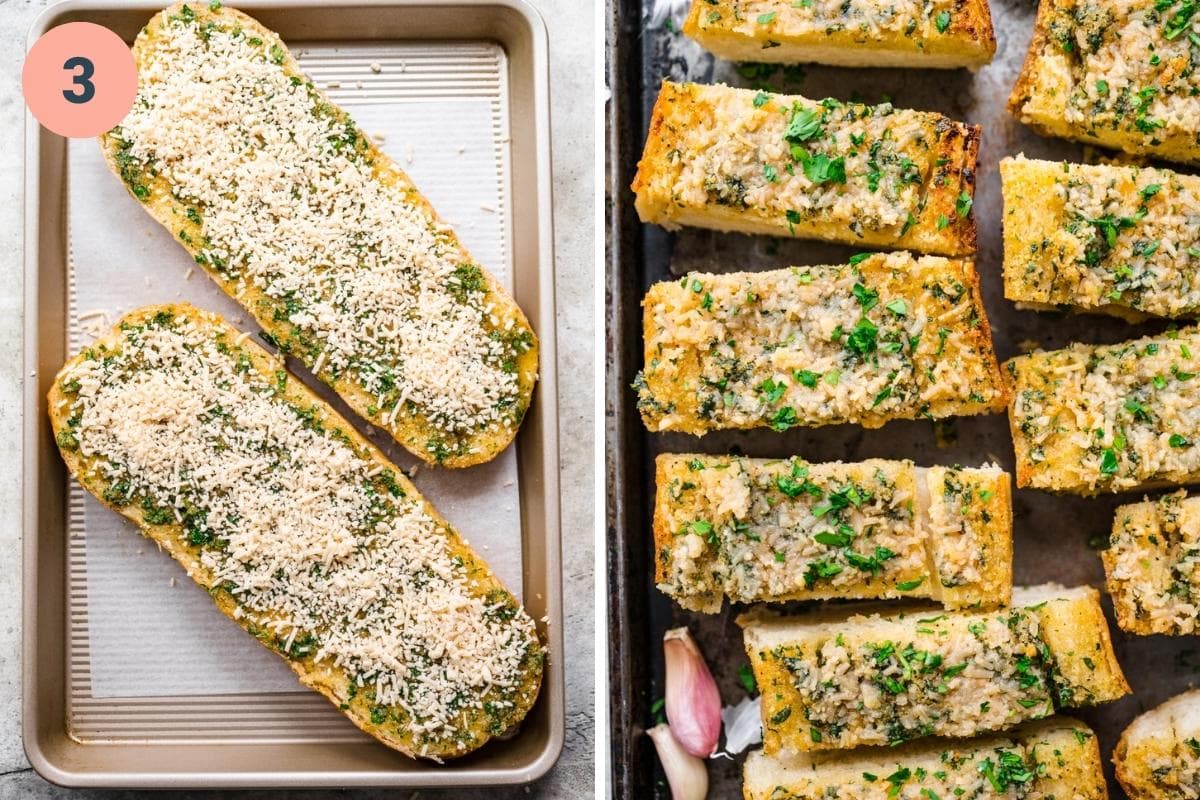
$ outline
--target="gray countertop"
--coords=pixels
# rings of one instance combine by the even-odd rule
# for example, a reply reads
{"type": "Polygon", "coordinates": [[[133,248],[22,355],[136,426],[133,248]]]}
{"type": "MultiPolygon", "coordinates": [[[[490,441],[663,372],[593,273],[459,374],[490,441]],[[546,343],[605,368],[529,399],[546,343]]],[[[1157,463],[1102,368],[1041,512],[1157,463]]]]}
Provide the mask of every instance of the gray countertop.
{"type": "MultiPolygon", "coordinates": [[[[542,13],[549,29],[552,105],[556,265],[560,393],[561,488],[565,618],[567,728],[565,749],[559,762],[546,778],[530,787],[465,792],[374,790],[319,792],[320,797],[358,800],[436,798],[591,798],[593,794],[593,513],[592,393],[569,388],[589,385],[593,374],[593,182],[593,20],[589,8],[571,0],[530,0],[542,13]]],[[[0,468],[0,554],[0,723],[0,800],[59,798],[133,798],[149,794],[135,791],[75,791],[49,785],[31,770],[23,752],[20,733],[20,458],[21,417],[22,241],[22,132],[25,112],[19,84],[26,34],[35,17],[48,3],[43,0],[0,0],[0,288],[0,452],[5,453],[0,468]]],[[[249,798],[316,797],[316,792],[158,792],[152,796],[249,798]]]]}

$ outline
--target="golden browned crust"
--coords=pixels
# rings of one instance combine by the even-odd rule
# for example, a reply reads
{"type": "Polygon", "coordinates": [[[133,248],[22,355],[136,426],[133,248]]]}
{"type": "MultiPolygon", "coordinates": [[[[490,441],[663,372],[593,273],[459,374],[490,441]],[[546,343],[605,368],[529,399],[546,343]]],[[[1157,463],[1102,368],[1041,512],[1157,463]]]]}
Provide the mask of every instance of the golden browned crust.
{"type": "MultiPolygon", "coordinates": [[[[180,523],[150,524],[135,498],[123,506],[105,498],[105,484],[94,470],[95,464],[75,449],[60,446],[59,451],[71,475],[99,501],[137,525],[141,533],[171,555],[197,584],[206,589],[221,613],[282,658],[304,686],[324,696],[357,727],[389,747],[410,756],[438,759],[455,758],[476,750],[502,731],[491,730],[482,715],[475,720],[466,749],[460,750],[453,741],[443,741],[441,750],[417,743],[412,728],[402,730],[372,721],[372,706],[365,692],[350,692],[351,677],[345,670],[317,661],[314,656],[292,657],[252,630],[252,622],[247,615],[234,615],[239,606],[233,595],[221,588],[220,581],[200,560],[200,548],[187,542],[185,531],[180,523]]],[[[445,538],[450,556],[462,559],[473,579],[471,591],[482,597],[497,591],[507,598],[513,597],[487,565],[385,455],[299,380],[288,375],[279,398],[311,411],[315,421],[336,432],[362,457],[389,471],[406,496],[419,498],[425,512],[436,524],[435,534],[445,538]]],[[[88,353],[98,348],[120,351],[124,327],[142,325],[163,312],[208,327],[240,355],[244,355],[252,369],[274,382],[285,373],[283,363],[251,340],[244,337],[217,314],[200,310],[184,302],[144,307],[125,315],[110,332],[65,364],[50,387],[46,400],[55,441],[68,423],[65,411],[72,402],[62,388],[62,376],[88,357],[88,353]]],[[[543,655],[536,641],[522,665],[525,672],[523,688],[514,692],[510,728],[515,728],[533,706],[540,690],[543,655]]]]}
{"type": "Polygon", "coordinates": [[[1124,730],[1112,753],[1116,778],[1131,800],[1184,800],[1195,795],[1197,781],[1200,777],[1200,756],[1195,745],[1200,732],[1200,691],[1193,689],[1173,697],[1136,717],[1124,730]]]}
{"type": "MultiPolygon", "coordinates": [[[[778,63],[823,63],[837,66],[866,67],[977,68],[991,61],[997,46],[987,0],[935,3],[924,6],[918,16],[893,20],[893,24],[866,32],[859,25],[836,25],[789,0],[755,4],[755,13],[747,14],[740,0],[693,0],[682,31],[714,54],[730,60],[778,63]],[[944,13],[945,27],[939,28],[939,17],[944,13]],[[769,21],[759,21],[770,14],[769,21]]],[[[886,13],[881,4],[861,3],[864,8],[886,13]]]]}
{"type": "MultiPolygon", "coordinates": [[[[756,201],[730,202],[700,186],[691,160],[704,158],[711,145],[690,144],[699,134],[718,142],[745,142],[757,136],[760,145],[779,144],[764,123],[784,117],[795,105],[812,106],[812,101],[798,96],[757,94],[749,90],[664,81],[653,109],[645,146],[632,187],[640,219],[667,227],[692,226],[734,232],[815,239],[952,256],[968,256],[976,250],[976,222],[968,202],[973,196],[981,128],[928,112],[894,110],[883,116],[889,126],[922,130],[912,141],[932,142],[930,151],[913,146],[910,161],[925,165],[913,206],[892,223],[864,224],[859,203],[843,209],[837,205],[801,216],[781,206],[790,200],[786,173],[754,189],[756,201]],[[727,130],[730,124],[744,125],[744,130],[727,130]]],[[[864,169],[860,175],[847,169],[847,180],[838,191],[845,197],[877,198],[864,169]]],[[[722,169],[761,171],[759,146],[724,159],[722,169]]],[[[840,105],[836,108],[853,108],[856,120],[871,116],[873,106],[840,105]]],[[[841,157],[863,156],[869,142],[858,148],[846,145],[841,157]]],[[[850,123],[831,119],[831,128],[850,123]]],[[[849,142],[845,134],[838,141],[849,142]]]]}
{"type": "MultiPolygon", "coordinates": [[[[316,376],[336,391],[358,415],[392,435],[399,444],[427,463],[458,468],[488,462],[510,445],[520,424],[496,425],[469,434],[455,451],[443,457],[430,449],[428,442],[444,438],[445,432],[424,414],[403,402],[393,423],[375,408],[378,399],[347,373],[335,379],[328,370],[320,370],[316,376]]],[[[278,36],[249,16],[234,9],[202,3],[177,3],[154,16],[139,34],[132,48],[140,72],[154,63],[164,17],[178,15],[185,4],[198,21],[219,24],[230,22],[262,38],[266,46],[276,41],[283,54],[281,69],[298,79],[307,80],[290,51],[278,36]]],[[[222,274],[211,261],[197,259],[197,263],[228,295],[239,302],[286,351],[312,369],[319,357],[302,348],[288,347],[288,341],[301,330],[286,318],[276,319],[283,304],[249,282],[241,283],[222,274]]],[[[509,324],[528,332],[532,346],[514,359],[523,406],[528,407],[538,375],[538,344],[525,315],[494,275],[480,267],[489,302],[493,305],[491,330],[504,331],[509,324]]],[[[139,197],[127,183],[126,187],[152,217],[166,228],[192,256],[201,254],[201,224],[188,217],[188,206],[173,196],[169,180],[163,175],[144,176],[148,197],[139,197]]],[[[475,263],[464,245],[413,183],[407,174],[366,136],[364,157],[373,163],[378,181],[405,187],[407,200],[445,230],[447,247],[459,251],[463,263],[475,263]]],[[[118,162],[119,140],[110,132],[99,137],[103,157],[115,176],[122,177],[122,168],[118,162]]],[[[350,117],[314,87],[313,92],[322,97],[340,118],[350,122],[350,117]]]]}
{"type": "MultiPolygon", "coordinates": [[[[644,369],[637,381],[640,411],[648,428],[700,434],[719,429],[773,426],[772,407],[726,406],[711,402],[711,386],[702,379],[723,363],[710,352],[709,340],[696,341],[696,328],[713,322],[726,335],[739,337],[739,362],[750,372],[727,390],[750,390],[745,381],[761,382],[781,369],[776,347],[760,359],[757,348],[765,341],[790,341],[792,321],[737,313],[741,306],[724,307],[721,300],[704,307],[706,293],[734,302],[743,295],[769,299],[773,307],[792,301],[796,319],[808,313],[819,315],[850,292],[849,283],[830,290],[830,299],[814,298],[795,287],[797,272],[811,273],[813,281],[846,282],[849,266],[818,266],[756,273],[692,274],[686,287],[677,281],[654,284],[643,301],[644,369]],[[696,293],[695,286],[707,287],[712,291],[696,293]]],[[[848,422],[874,428],[894,419],[1000,413],[1009,402],[1008,387],[992,348],[990,328],[975,267],[971,262],[894,253],[872,255],[854,265],[863,282],[887,302],[894,297],[922,310],[929,322],[924,335],[913,339],[911,386],[918,387],[916,394],[854,399],[853,390],[878,376],[864,373],[862,382],[851,376],[843,379],[851,394],[837,395],[840,404],[798,410],[790,425],[812,426],[848,422]],[[952,299],[936,288],[944,284],[956,293],[952,299]],[[938,379],[931,370],[946,375],[938,379]]],[[[799,367],[828,350],[826,342],[798,341],[790,366],[799,367]]],[[[793,384],[783,400],[810,404],[815,398],[827,401],[836,394],[819,385],[805,392],[793,384]]],[[[867,311],[880,324],[891,324],[883,305],[867,311]]],[[[842,329],[854,327],[854,320],[847,320],[842,329]]]]}

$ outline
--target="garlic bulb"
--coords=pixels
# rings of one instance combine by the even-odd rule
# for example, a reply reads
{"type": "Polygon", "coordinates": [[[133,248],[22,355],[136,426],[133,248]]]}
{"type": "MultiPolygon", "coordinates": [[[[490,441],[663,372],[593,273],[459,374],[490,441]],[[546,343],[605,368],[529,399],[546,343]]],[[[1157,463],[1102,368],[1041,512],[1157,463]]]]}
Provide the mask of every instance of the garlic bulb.
{"type": "Polygon", "coordinates": [[[720,733],[722,704],[715,681],[699,649],[692,638],[687,627],[667,630],[664,636],[664,650],[666,666],[665,697],[666,716],[677,741],[691,755],[702,758],[710,757],[717,748],[720,733]]]}
{"type": "Polygon", "coordinates": [[[707,769],[704,761],[688,753],[677,740],[668,724],[661,724],[648,730],[647,734],[651,737],[667,778],[671,791],[672,800],[705,800],[708,789],[708,780],[707,769]]]}

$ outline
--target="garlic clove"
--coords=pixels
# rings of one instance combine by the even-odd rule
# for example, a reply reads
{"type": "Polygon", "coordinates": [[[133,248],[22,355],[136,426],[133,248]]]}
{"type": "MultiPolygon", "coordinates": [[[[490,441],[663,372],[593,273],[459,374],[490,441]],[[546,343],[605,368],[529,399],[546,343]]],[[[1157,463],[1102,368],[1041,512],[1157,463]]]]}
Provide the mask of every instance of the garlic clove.
{"type": "Polygon", "coordinates": [[[706,800],[708,789],[708,777],[706,765],[703,760],[687,752],[678,741],[668,724],[660,724],[646,731],[652,740],[668,781],[671,791],[672,800],[706,800]]]}
{"type": "Polygon", "coordinates": [[[731,755],[737,755],[752,746],[761,743],[763,738],[761,711],[761,698],[746,697],[738,704],[722,708],[722,718],[725,734],[725,752],[731,755]]]}
{"type": "Polygon", "coordinates": [[[693,756],[704,758],[712,755],[718,747],[721,724],[721,699],[714,679],[699,649],[685,626],[667,631],[664,635],[664,650],[666,666],[665,705],[666,716],[676,739],[685,750],[693,756]]]}

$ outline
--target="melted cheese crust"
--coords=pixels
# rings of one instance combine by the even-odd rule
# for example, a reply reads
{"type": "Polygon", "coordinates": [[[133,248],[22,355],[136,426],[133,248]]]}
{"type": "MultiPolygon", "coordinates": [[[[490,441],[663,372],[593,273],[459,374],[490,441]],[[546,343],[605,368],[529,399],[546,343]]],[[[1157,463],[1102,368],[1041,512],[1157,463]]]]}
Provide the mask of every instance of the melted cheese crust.
{"type": "Polygon", "coordinates": [[[1021,156],[1000,161],[1004,200],[1004,277],[1006,298],[1038,308],[1066,306],[1083,310],[1110,313],[1135,320],[1145,316],[1193,317],[1200,313],[1200,282],[1194,277],[1200,268],[1200,178],[1152,168],[1075,164],[1030,160],[1021,156]]]}
{"type": "Polygon", "coordinates": [[[304,684],[323,693],[363,729],[406,754],[436,758],[463,755],[519,722],[537,697],[543,653],[532,620],[459,536],[384,456],[265,352],[218,317],[183,304],[137,310],[62,369],[48,399],[56,440],[70,469],[85,488],[130,519],[177,559],[229,617],[286,660],[304,684]]]}
{"type": "Polygon", "coordinates": [[[887,613],[855,616],[835,610],[790,618],[757,610],[738,619],[744,628],[746,649],[762,698],[765,754],[770,755],[896,744],[930,736],[969,737],[1053,714],[1057,706],[1073,707],[1114,700],[1130,692],[1112,650],[1097,591],[1050,586],[1024,590],[1013,598],[1013,607],[993,612],[945,612],[920,606],[898,612],[879,603],[869,608],[887,613]]]}
{"type": "Polygon", "coordinates": [[[651,431],[674,430],[697,434],[724,428],[815,426],[848,422],[876,428],[893,419],[996,413],[1007,403],[1007,389],[997,366],[974,266],[969,262],[895,253],[871,255],[855,265],[799,267],[758,273],[690,274],[681,280],[653,285],[644,302],[645,365],[636,382],[643,421],[651,431]]]}
{"type": "Polygon", "coordinates": [[[993,465],[980,469],[938,467],[921,470],[908,461],[871,460],[859,463],[811,464],[795,458],[786,461],[695,455],[660,455],[657,460],[657,487],[654,517],[657,587],[686,608],[714,613],[720,610],[724,596],[741,603],[832,598],[932,597],[952,608],[969,606],[987,608],[1008,604],[1011,592],[1011,507],[1008,475],[993,465]]]}
{"type": "Polygon", "coordinates": [[[1188,635],[1197,632],[1200,613],[1200,498],[1188,498],[1183,490],[1149,501],[1121,506],[1116,511],[1108,549],[1101,551],[1109,592],[1112,596],[1118,624],[1123,630],[1142,635],[1188,635]]]}
{"type": "Polygon", "coordinates": [[[1013,800],[1032,797],[1041,800],[1108,800],[1098,741],[1088,725],[1069,718],[1059,717],[1022,726],[1009,735],[955,742],[915,743],[889,748],[865,748],[845,753],[818,753],[775,759],[755,750],[745,763],[744,800],[810,800],[824,797],[839,800],[922,800],[958,798],[977,800],[1013,800]]]}
{"type": "Polygon", "coordinates": [[[173,234],[227,293],[245,306],[284,351],[300,359],[359,413],[426,462],[462,467],[489,460],[510,443],[527,409],[537,373],[536,339],[522,313],[496,280],[478,265],[408,177],[305,77],[279,37],[238,11],[182,4],[163,10],[144,28],[133,47],[139,74],[139,93],[127,118],[100,139],[107,161],[149,212],[173,234]]]}
{"type": "Polygon", "coordinates": [[[1058,351],[1040,351],[1010,360],[1005,364],[1014,385],[1009,413],[1016,457],[1018,486],[1084,494],[1124,491],[1200,480],[1200,406],[1196,401],[1197,375],[1200,371],[1200,329],[1193,327],[1114,345],[1094,346],[1075,344],[1058,351]]]}
{"type": "Polygon", "coordinates": [[[890,104],[871,106],[737,89],[721,85],[676,84],[665,80],[655,105],[645,148],[633,186],[640,219],[672,229],[683,226],[798,237],[951,255],[968,255],[975,250],[975,221],[971,211],[980,130],[933,113],[894,109],[890,104]]]}
{"type": "Polygon", "coordinates": [[[813,62],[849,66],[918,66],[928,68],[979,67],[991,61],[996,45],[987,0],[959,2],[952,0],[808,0],[802,4],[789,0],[694,0],[682,31],[713,53],[730,60],[781,63],[813,62]]]}
{"type": "Polygon", "coordinates": [[[1009,99],[1009,111],[1041,133],[1188,164],[1200,163],[1200,19],[1191,0],[1042,0],[1038,11],[1035,32],[1021,73],[1009,99]]]}

